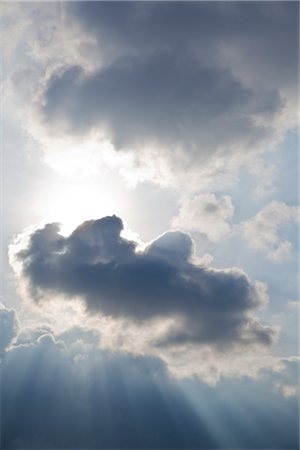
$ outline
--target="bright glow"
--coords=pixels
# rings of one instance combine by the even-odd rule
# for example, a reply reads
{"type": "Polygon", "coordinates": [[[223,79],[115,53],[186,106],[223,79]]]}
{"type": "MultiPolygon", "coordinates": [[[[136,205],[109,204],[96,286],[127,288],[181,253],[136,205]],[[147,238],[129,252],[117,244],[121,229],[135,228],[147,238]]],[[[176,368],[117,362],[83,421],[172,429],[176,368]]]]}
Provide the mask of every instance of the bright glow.
{"type": "Polygon", "coordinates": [[[98,174],[101,168],[103,171],[103,163],[113,165],[112,157],[113,151],[111,144],[107,141],[103,141],[102,139],[87,139],[84,143],[80,142],[75,143],[73,139],[57,139],[53,138],[48,140],[46,147],[45,158],[47,164],[60,174],[69,177],[76,176],[77,178],[98,174]]]}
{"type": "Polygon", "coordinates": [[[86,220],[97,219],[107,215],[122,215],[126,203],[124,199],[126,192],[114,183],[114,179],[112,175],[108,177],[92,177],[79,180],[74,177],[70,178],[63,183],[51,184],[46,191],[42,191],[36,196],[35,203],[35,209],[38,210],[38,214],[41,223],[48,223],[57,222],[61,224],[61,234],[68,235],[79,225],[86,220]]]}
{"type": "Polygon", "coordinates": [[[87,220],[100,218],[106,215],[111,215],[116,213],[116,207],[117,201],[106,189],[105,192],[101,192],[97,189],[93,190],[90,187],[83,184],[79,184],[68,189],[54,198],[56,199],[49,203],[47,207],[48,213],[45,219],[48,222],[60,222],[62,226],[61,230],[62,234],[67,235],[71,233],[78,225],[87,220]]]}
{"type": "Polygon", "coordinates": [[[45,147],[45,159],[47,163],[57,174],[56,179],[50,184],[48,180],[39,192],[35,192],[34,208],[40,223],[58,222],[62,224],[61,232],[65,235],[70,234],[78,225],[87,220],[100,218],[106,215],[119,215],[124,217],[124,209],[126,205],[126,190],[119,174],[120,166],[126,165],[126,162],[120,153],[115,151],[110,143],[102,137],[94,135],[83,140],[67,138],[59,139],[54,136],[47,139],[45,147]]]}
{"type": "Polygon", "coordinates": [[[119,152],[115,150],[111,142],[101,135],[93,133],[90,137],[84,138],[76,137],[76,139],[69,137],[59,138],[55,137],[47,137],[44,147],[44,155],[46,163],[59,174],[68,177],[84,178],[85,177],[98,175],[111,169],[116,169],[120,170],[128,166],[130,168],[132,164],[130,155],[119,152]]]}

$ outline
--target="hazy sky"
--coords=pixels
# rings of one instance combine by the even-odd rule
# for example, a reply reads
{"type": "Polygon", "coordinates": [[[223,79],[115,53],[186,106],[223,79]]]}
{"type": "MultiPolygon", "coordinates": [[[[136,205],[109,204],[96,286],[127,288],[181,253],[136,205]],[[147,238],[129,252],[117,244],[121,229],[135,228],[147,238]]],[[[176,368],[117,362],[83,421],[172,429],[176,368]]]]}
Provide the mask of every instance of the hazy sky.
{"type": "Polygon", "coordinates": [[[12,449],[168,449],[299,449],[298,410],[298,331],[297,228],[300,216],[297,196],[299,5],[297,1],[179,2],[70,2],[1,2],[0,7],[2,54],[1,98],[3,284],[0,308],[1,404],[1,448],[12,449]]]}

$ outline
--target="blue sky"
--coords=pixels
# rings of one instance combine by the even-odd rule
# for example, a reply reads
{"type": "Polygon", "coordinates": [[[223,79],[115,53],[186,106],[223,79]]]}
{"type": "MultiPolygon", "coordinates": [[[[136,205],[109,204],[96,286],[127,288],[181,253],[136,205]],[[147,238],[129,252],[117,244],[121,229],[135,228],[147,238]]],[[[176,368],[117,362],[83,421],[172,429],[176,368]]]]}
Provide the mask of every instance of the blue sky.
{"type": "Polygon", "coordinates": [[[1,17],[3,49],[2,95],[3,257],[3,290],[0,308],[0,344],[2,379],[2,447],[8,449],[77,448],[279,449],[298,449],[298,321],[297,236],[299,220],[298,191],[298,62],[299,6],[297,2],[97,2],[1,3],[1,17]]]}

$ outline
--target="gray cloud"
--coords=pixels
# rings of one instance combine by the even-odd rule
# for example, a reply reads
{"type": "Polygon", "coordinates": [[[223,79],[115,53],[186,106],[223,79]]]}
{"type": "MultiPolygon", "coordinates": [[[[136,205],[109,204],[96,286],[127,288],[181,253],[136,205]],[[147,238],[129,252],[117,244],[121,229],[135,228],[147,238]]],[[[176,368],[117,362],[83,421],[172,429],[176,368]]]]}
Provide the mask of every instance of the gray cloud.
{"type": "Polygon", "coordinates": [[[213,152],[221,151],[224,146],[235,149],[239,146],[250,149],[260,144],[269,136],[271,126],[262,126],[257,122],[262,113],[275,113],[280,106],[278,95],[273,91],[262,93],[260,97],[244,86],[226,69],[202,66],[194,57],[179,54],[173,51],[154,52],[149,55],[122,57],[107,68],[92,74],[85,73],[78,67],[74,67],[52,77],[45,92],[42,111],[46,123],[51,123],[59,129],[62,122],[71,133],[83,133],[92,129],[103,128],[116,148],[127,149],[150,145],[166,149],[173,153],[176,148],[200,159],[206,159],[213,152]],[[211,135],[212,127],[216,132],[211,135]]]}
{"type": "Polygon", "coordinates": [[[136,242],[127,240],[120,235],[123,225],[120,218],[113,216],[82,223],[68,238],[59,234],[58,224],[50,224],[32,233],[26,248],[17,249],[12,264],[21,264],[21,278],[27,282],[32,297],[40,303],[45,297],[60,294],[68,298],[80,297],[84,299],[87,309],[92,313],[100,312],[111,317],[129,319],[141,324],[146,321],[167,318],[176,319],[176,337],[173,330],[164,340],[164,346],[169,340],[212,344],[222,348],[236,344],[257,344],[270,345],[275,334],[272,328],[264,326],[252,317],[254,312],[264,301],[265,291],[257,286],[253,286],[247,276],[239,269],[216,270],[199,266],[193,263],[193,243],[189,235],[181,232],[168,232],[154,240],[142,251],[138,251],[136,242]]]}
{"type": "Polygon", "coordinates": [[[245,377],[238,379],[223,378],[217,386],[210,387],[195,376],[191,379],[177,380],[170,376],[167,369],[160,359],[149,356],[135,356],[129,353],[107,351],[98,347],[98,336],[85,328],[75,327],[55,336],[50,331],[40,328],[27,331],[25,339],[21,335],[15,346],[8,350],[1,369],[1,407],[1,447],[9,449],[76,448],[151,448],[272,449],[295,449],[298,443],[297,396],[283,395],[283,386],[297,386],[297,360],[282,360],[281,371],[263,370],[255,380],[245,377]]]}
{"type": "Polygon", "coordinates": [[[197,55],[201,60],[209,63],[216,62],[226,64],[225,56],[229,57],[230,49],[234,59],[226,60],[239,72],[243,63],[249,79],[254,76],[267,77],[266,83],[272,85],[295,83],[297,70],[297,17],[298,4],[276,2],[268,3],[232,3],[228,4],[216,3],[147,3],[131,2],[128,6],[119,2],[87,3],[81,2],[67,5],[67,12],[82,25],[85,31],[95,36],[98,44],[108,60],[119,56],[120,52],[138,54],[160,49],[177,49],[178,54],[188,51],[197,55]]]}
{"type": "Polygon", "coordinates": [[[158,359],[150,356],[138,357],[128,353],[110,352],[97,348],[97,339],[92,339],[90,332],[76,327],[55,338],[50,332],[41,334],[36,339],[34,329],[30,342],[20,344],[7,353],[2,370],[2,386],[1,447],[6,448],[146,448],[182,448],[214,446],[214,438],[197,416],[174,381],[170,377],[163,363],[158,359]],[[171,409],[176,413],[171,413],[168,405],[172,405],[171,409]]]}
{"type": "Polygon", "coordinates": [[[251,155],[265,151],[281,139],[285,131],[296,124],[297,54],[297,4],[276,2],[268,6],[262,3],[238,4],[177,3],[157,4],[133,2],[126,6],[119,2],[108,4],[104,2],[81,2],[65,6],[68,26],[80,25],[84,36],[90,36],[93,42],[93,58],[103,62],[92,67],[70,57],[65,65],[54,71],[44,86],[38,110],[46,128],[75,135],[84,135],[90,131],[100,131],[119,149],[133,151],[138,161],[147,165],[154,156],[161,158],[172,173],[202,168],[207,164],[219,174],[243,163],[251,155]]]}
{"type": "MultiPolygon", "coordinates": [[[[71,141],[88,153],[85,143],[90,138],[99,150],[99,154],[93,156],[96,167],[102,161],[103,137],[105,144],[112,150],[107,140],[117,149],[127,153],[111,151],[110,155],[122,166],[122,175],[132,181],[150,179],[164,185],[183,186],[196,190],[214,189],[219,181],[232,181],[232,177],[243,164],[252,164],[257,155],[277,145],[287,131],[297,124],[298,3],[294,2],[244,2],[240,3],[204,2],[131,2],[125,5],[120,2],[66,2],[61,5],[23,5],[18,16],[13,12],[9,21],[27,24],[20,36],[12,27],[10,34],[26,44],[20,63],[22,69],[10,74],[12,93],[28,129],[41,144],[50,162],[52,152],[72,147],[71,141]]],[[[19,60],[20,54],[17,50],[13,60],[19,60]]]]}

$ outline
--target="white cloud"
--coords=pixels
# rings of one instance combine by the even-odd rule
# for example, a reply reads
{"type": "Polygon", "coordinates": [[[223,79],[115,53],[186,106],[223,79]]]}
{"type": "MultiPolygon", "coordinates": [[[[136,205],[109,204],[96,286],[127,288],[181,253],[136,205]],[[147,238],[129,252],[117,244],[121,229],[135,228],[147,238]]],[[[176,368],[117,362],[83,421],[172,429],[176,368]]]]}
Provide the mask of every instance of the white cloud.
{"type": "Polygon", "coordinates": [[[269,258],[275,261],[281,261],[289,258],[293,250],[293,249],[292,245],[290,241],[284,240],[278,244],[278,247],[274,250],[269,252],[269,258]]]}
{"type": "Polygon", "coordinates": [[[227,195],[217,198],[215,194],[209,193],[204,194],[200,194],[193,197],[188,197],[183,200],[177,216],[173,219],[172,224],[174,228],[179,228],[188,231],[195,231],[203,234],[207,236],[207,238],[213,242],[218,242],[227,237],[231,231],[230,221],[234,213],[234,206],[230,197],[227,195]]]}
{"type": "Polygon", "coordinates": [[[18,329],[18,323],[16,317],[15,311],[12,309],[6,309],[0,302],[0,359],[4,352],[9,346],[15,337],[18,329]]]}
{"type": "Polygon", "coordinates": [[[255,250],[264,251],[269,259],[276,261],[281,261],[289,257],[293,249],[291,242],[285,239],[283,241],[280,236],[280,232],[282,227],[290,223],[299,222],[299,218],[300,208],[296,206],[289,206],[283,202],[277,201],[273,201],[256,214],[254,218],[243,222],[238,226],[239,232],[243,239],[247,241],[250,247],[255,250]]]}

